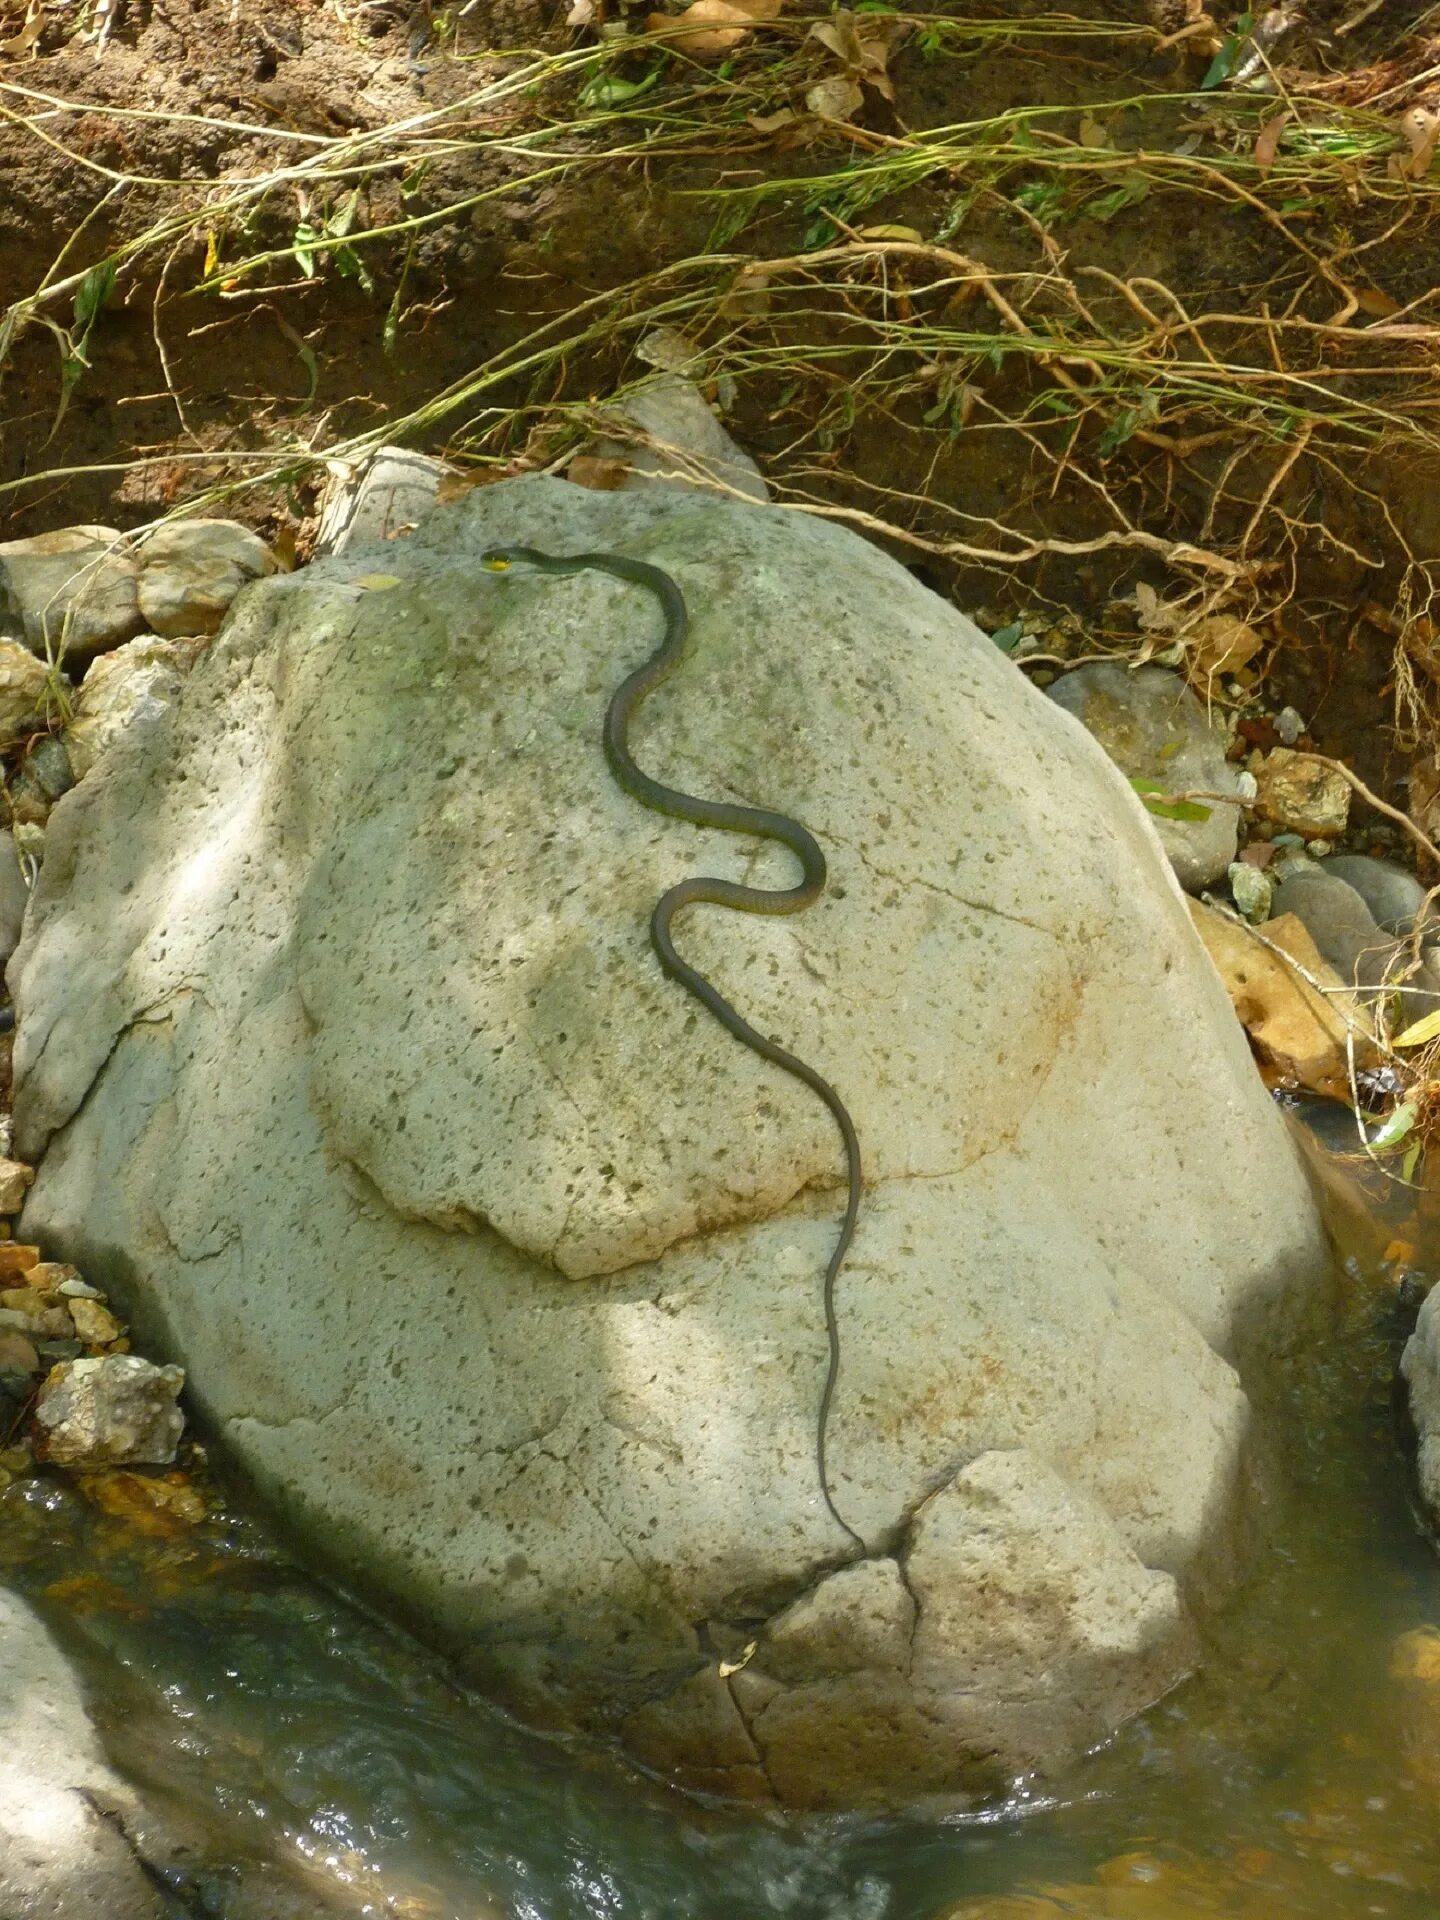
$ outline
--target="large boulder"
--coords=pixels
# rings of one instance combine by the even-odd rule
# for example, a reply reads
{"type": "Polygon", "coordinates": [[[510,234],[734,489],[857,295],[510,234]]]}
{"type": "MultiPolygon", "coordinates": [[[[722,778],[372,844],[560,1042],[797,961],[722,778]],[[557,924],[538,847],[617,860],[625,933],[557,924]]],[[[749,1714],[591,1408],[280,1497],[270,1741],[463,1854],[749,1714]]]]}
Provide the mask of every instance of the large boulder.
{"type": "Polygon", "coordinates": [[[858,537],[799,515],[666,493],[604,494],[533,478],[479,490],[395,542],[251,586],[172,708],[138,718],[51,818],[47,858],[14,962],[18,1145],[43,1163],[21,1227],[117,1295],[148,1345],[184,1362],[197,1407],[308,1543],[459,1649],[470,1672],[529,1715],[618,1734],[632,1754],[692,1785],[807,1805],[901,1802],[1059,1764],[1166,1690],[1193,1664],[1195,1621],[1239,1563],[1254,1468],[1241,1366],[1272,1363],[1322,1289],[1323,1242],[1306,1182],[1136,795],[1079,725],[1029,688],[980,631],[858,537]],[[658,970],[645,931],[657,895],[696,871],[786,884],[790,856],[650,813],[617,788],[599,744],[608,693],[659,641],[654,597],[605,575],[486,574],[478,558],[495,541],[629,553],[672,571],[694,614],[686,661],[638,717],[635,753],[662,780],[790,811],[812,825],[832,863],[824,902],[788,920],[697,910],[678,923],[681,946],[759,1025],[832,1077],[857,1119],[867,1180],[858,1234],[836,1294],[843,1359],[828,1432],[831,1485],[863,1557],[820,1498],[815,1420],[828,1357],[820,1286],[844,1198],[837,1130],[813,1093],[742,1047],[658,970]]]}

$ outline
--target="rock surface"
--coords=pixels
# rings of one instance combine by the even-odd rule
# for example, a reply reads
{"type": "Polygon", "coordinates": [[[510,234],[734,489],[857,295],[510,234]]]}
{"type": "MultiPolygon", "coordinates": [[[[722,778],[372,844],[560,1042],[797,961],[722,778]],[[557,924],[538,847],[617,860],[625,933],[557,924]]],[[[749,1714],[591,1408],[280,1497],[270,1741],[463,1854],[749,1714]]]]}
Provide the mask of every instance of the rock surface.
{"type": "Polygon", "coordinates": [[[107,1765],[67,1663],[41,1624],[15,1595],[0,1589],[0,1914],[7,1920],[161,1920],[161,1904],[121,1829],[133,1809],[133,1797],[107,1765]]]}
{"type": "Polygon", "coordinates": [[[49,689],[49,675],[46,663],[17,640],[0,640],[0,748],[9,748],[42,723],[49,689]]]}
{"type": "Polygon", "coordinates": [[[659,485],[765,503],[770,493],[753,459],[738,447],[692,382],[677,373],[662,373],[623,399],[610,403],[607,411],[616,424],[616,432],[597,441],[594,451],[599,458],[624,458],[630,473],[620,482],[623,490],[650,490],[659,485]]]}
{"type": "Polygon", "coordinates": [[[205,636],[215,633],[242,586],[275,570],[273,553],[257,535],[237,522],[212,519],[193,519],[164,523],[147,536],[135,555],[139,571],[138,602],[143,619],[156,634],[169,638],[205,636]]]}
{"type": "Polygon", "coordinates": [[[433,508],[442,483],[459,471],[443,461],[404,447],[379,447],[358,466],[335,472],[322,500],[315,546],[316,555],[339,554],[358,542],[392,538],[413,529],[433,508]]]}
{"type": "Polygon", "coordinates": [[[47,1150],[22,1224],[105,1288],[144,1344],[183,1357],[200,1405],[261,1485],[339,1568],[401,1601],[510,1703],[563,1724],[608,1728],[712,1790],[809,1804],[888,1803],[985,1785],[1067,1759],[1186,1671],[1194,1621],[1240,1560],[1252,1463],[1239,1364],[1270,1365],[1313,1307],[1325,1254],[1307,1185],[1135,795],[1080,727],[1029,688],[984,636],[875,549],[823,522],[660,491],[603,494],[544,479],[498,484],[436,511],[413,536],[252,587],[168,714],[121,739],[52,817],[47,859],[15,962],[19,1152],[47,1150]],[[674,571],[693,609],[688,656],[634,727],[639,762],[693,792],[742,795],[807,819],[832,863],[826,900],[791,919],[692,912],[680,944],[766,1030],[832,1075],[855,1112],[868,1172],[858,1238],[837,1290],[843,1361],[828,1438],[835,1499],[871,1549],[860,1565],[818,1495],[814,1427],[826,1356],[819,1280],[836,1233],[842,1170],[832,1121],[809,1092],[740,1047],[657,970],[645,936],[651,904],[679,876],[705,871],[785,884],[789,858],[646,812],[615,787],[599,746],[607,695],[660,637],[652,597],[603,575],[482,574],[484,548],[522,540],[550,550],[617,549],[674,571]]]}
{"type": "Polygon", "coordinates": [[[111,744],[133,725],[153,724],[176,694],[205,646],[198,640],[170,640],[145,636],[120,647],[93,663],[80,688],[63,740],[74,779],[82,779],[111,744]]]}
{"type": "MultiPolygon", "coordinates": [[[[1178,676],[1158,666],[1131,670],[1119,663],[1092,662],[1065,674],[1047,689],[1050,699],[1079,720],[1129,778],[1157,781],[1167,793],[1239,792],[1238,776],[1226,759],[1226,737],[1212,726],[1201,703],[1178,676]]],[[[1239,808],[1213,803],[1205,821],[1172,820],[1154,815],[1154,826],[1179,880],[1187,890],[1196,891],[1223,878],[1237,853],[1239,808]]]]}
{"type": "MultiPolygon", "coordinates": [[[[55,1368],[41,1390],[35,1418],[43,1433],[43,1457],[58,1465],[92,1468],[136,1464],[171,1464],[185,1423],[176,1402],[185,1379],[181,1368],[171,1365],[159,1367],[137,1356],[125,1354],[78,1359],[55,1368]]],[[[83,1313],[85,1303],[77,1301],[75,1307],[83,1313]]]]}
{"type": "Polygon", "coordinates": [[[138,571],[132,559],[113,549],[122,537],[115,528],[78,526],[0,544],[0,626],[40,657],[61,659],[70,671],[131,637],[143,624],[137,592],[138,571]]]}

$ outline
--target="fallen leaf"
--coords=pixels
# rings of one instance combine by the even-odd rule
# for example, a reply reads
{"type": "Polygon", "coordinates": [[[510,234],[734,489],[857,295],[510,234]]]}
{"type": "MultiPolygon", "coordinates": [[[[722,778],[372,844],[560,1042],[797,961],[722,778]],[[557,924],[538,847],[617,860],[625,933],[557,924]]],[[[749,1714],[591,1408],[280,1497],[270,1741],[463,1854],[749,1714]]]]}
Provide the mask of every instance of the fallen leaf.
{"type": "Polygon", "coordinates": [[[1246,622],[1231,614],[1215,614],[1201,620],[1182,635],[1191,677],[1206,680],[1222,674],[1233,674],[1248,664],[1263,646],[1263,636],[1246,622]]]}
{"type": "Polygon", "coordinates": [[[1408,156],[1398,157],[1400,176],[1418,180],[1429,171],[1435,155],[1437,140],[1440,136],[1440,114],[1421,106],[1410,108],[1400,119],[1400,132],[1409,149],[1408,156]]]}
{"type": "Polygon", "coordinates": [[[770,134],[794,122],[797,117],[791,108],[782,108],[773,113],[764,115],[750,115],[746,123],[755,131],[762,134],[770,134]]]}
{"type": "MultiPolygon", "coordinates": [[[[873,88],[891,102],[896,97],[888,74],[888,62],[891,51],[908,30],[906,22],[893,16],[869,15],[859,16],[841,7],[828,20],[814,23],[810,35],[833,53],[850,76],[873,88]]],[[[831,118],[847,118],[851,115],[827,114],[831,118]]]]}
{"type": "Polygon", "coordinates": [[[864,104],[862,88],[847,76],[836,76],[817,83],[806,92],[805,101],[808,110],[820,118],[840,122],[851,120],[864,104]]]}
{"type": "Polygon", "coordinates": [[[1358,292],[1357,301],[1360,310],[1373,317],[1386,318],[1402,311],[1401,303],[1379,289],[1365,289],[1358,292]]]}
{"type": "Polygon", "coordinates": [[[376,573],[358,577],[349,584],[366,591],[386,591],[403,583],[400,577],[386,574],[376,573]]]}
{"type": "Polygon", "coordinates": [[[583,29],[599,24],[596,0],[573,0],[565,19],[565,27],[572,29],[583,29]]]}
{"type": "Polygon", "coordinates": [[[7,39],[0,40],[0,55],[19,56],[28,52],[38,43],[43,23],[43,8],[39,0],[32,0],[19,33],[7,39]]]}
{"type": "Polygon", "coordinates": [[[1089,149],[1105,149],[1111,144],[1108,129],[1100,122],[1088,116],[1082,116],[1079,123],[1078,136],[1081,145],[1089,149]]]}
{"type": "Polygon", "coordinates": [[[1280,137],[1291,116],[1290,110],[1286,110],[1274,116],[1264,124],[1257,139],[1254,151],[1254,158],[1258,169],[1263,173],[1273,165],[1277,157],[1280,137]]]}
{"type": "Polygon", "coordinates": [[[733,319],[761,317],[769,311],[771,274],[763,263],[752,263],[740,270],[718,306],[722,317],[733,319]]]}
{"type": "Polygon", "coordinates": [[[1369,1139],[1369,1145],[1373,1151],[1384,1152],[1397,1145],[1410,1133],[1418,1117],[1418,1103],[1413,1099],[1407,1099],[1399,1104],[1369,1139]]]}
{"type": "Polygon", "coordinates": [[[625,459],[584,454],[577,454],[570,462],[566,470],[567,479],[590,490],[601,491],[613,491],[622,488],[631,468],[625,459]]]}
{"type": "Polygon", "coordinates": [[[1423,1045],[1440,1035],[1440,1008],[1411,1025],[1395,1038],[1392,1044],[1399,1048],[1411,1048],[1423,1045]]]}
{"type": "Polygon", "coordinates": [[[857,237],[877,241],[894,241],[924,245],[924,235],[912,227],[893,224],[879,224],[858,229],[857,237]]]}
{"type": "Polygon", "coordinates": [[[646,21],[647,33],[664,37],[667,45],[695,59],[721,58],[739,45],[754,26],[774,19],[780,14],[780,0],[694,0],[679,17],[651,12],[646,21]]]}

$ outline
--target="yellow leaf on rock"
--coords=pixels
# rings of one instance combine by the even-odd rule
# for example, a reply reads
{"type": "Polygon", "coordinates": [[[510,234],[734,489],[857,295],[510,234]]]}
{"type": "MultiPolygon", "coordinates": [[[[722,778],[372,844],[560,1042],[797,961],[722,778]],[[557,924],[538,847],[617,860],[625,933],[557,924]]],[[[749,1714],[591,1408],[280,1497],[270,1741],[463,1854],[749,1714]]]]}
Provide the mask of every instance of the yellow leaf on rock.
{"type": "Polygon", "coordinates": [[[350,583],[357,588],[369,591],[384,591],[402,584],[401,577],[377,573],[358,577],[350,583]]]}
{"type": "Polygon", "coordinates": [[[1440,1008],[1405,1029],[1393,1042],[1394,1047],[1411,1048],[1423,1045],[1440,1035],[1440,1008]]]}

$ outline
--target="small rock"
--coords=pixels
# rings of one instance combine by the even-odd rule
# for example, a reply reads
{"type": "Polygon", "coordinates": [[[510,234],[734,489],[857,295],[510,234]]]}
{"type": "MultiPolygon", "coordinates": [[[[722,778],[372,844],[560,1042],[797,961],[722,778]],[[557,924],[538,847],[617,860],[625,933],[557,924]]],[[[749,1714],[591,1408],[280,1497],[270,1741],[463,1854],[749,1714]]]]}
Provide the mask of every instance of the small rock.
{"type": "Polygon", "coordinates": [[[136,555],[139,569],[138,599],[140,611],[153,631],[167,638],[215,634],[242,586],[276,571],[276,560],[268,547],[255,534],[235,521],[198,519],[167,523],[148,536],[136,555]]]}
{"type": "Polygon", "coordinates": [[[18,641],[0,638],[0,748],[9,748],[25,735],[43,724],[51,683],[46,663],[18,641]]]}
{"type": "Polygon", "coordinates": [[[36,1412],[37,1424],[43,1429],[42,1456],[56,1464],[88,1467],[143,1464],[169,1465],[173,1461],[185,1420],[176,1403],[186,1375],[176,1366],[159,1367],[132,1355],[109,1355],[57,1365],[42,1388],[36,1412]]]}
{"type": "Polygon", "coordinates": [[[120,1337],[124,1329],[103,1304],[81,1297],[70,1300],[69,1311],[76,1334],[86,1346],[106,1346],[120,1337]]]}
{"type": "Polygon", "coordinates": [[[1229,918],[1191,900],[1191,916],[1242,1023],[1263,1056],[1302,1085],[1332,1098],[1349,1099],[1347,1032],[1354,1032],[1356,1064],[1366,1065],[1374,1056],[1373,1032],[1363,1012],[1315,947],[1302,923],[1292,915],[1271,919],[1260,930],[1272,946],[1266,947],[1229,918]],[[1270,948],[1278,947],[1318,984],[1314,986],[1270,948]]]}
{"type": "Polygon", "coordinates": [[[78,1269],[68,1263],[41,1261],[25,1271],[25,1284],[29,1287],[51,1293],[58,1293],[69,1284],[80,1279],[78,1269]]]}
{"type": "Polygon", "coordinates": [[[1272,881],[1257,865],[1241,860],[1231,865],[1228,871],[1232,895],[1237,908],[1252,925],[1269,918],[1274,888],[1272,881]]]}
{"type": "Polygon", "coordinates": [[[206,1511],[203,1498],[181,1474],[159,1477],[121,1470],[83,1476],[79,1487],[85,1498],[111,1516],[126,1520],[143,1533],[165,1537],[180,1534],[203,1521],[206,1511]]]}
{"type": "Polygon", "coordinates": [[[105,1297],[102,1293],[85,1282],[71,1269],[72,1277],[59,1281],[54,1290],[66,1298],[93,1300],[99,1300],[105,1297]]]}
{"type": "Polygon", "coordinates": [[[315,547],[316,554],[340,554],[354,542],[392,537],[420,522],[435,505],[442,483],[458,471],[444,462],[400,447],[380,447],[359,466],[335,477],[323,498],[315,547]]]}
{"type": "Polygon", "coordinates": [[[63,742],[75,780],[82,779],[101,755],[133,725],[156,720],[177,696],[206,643],[198,640],[169,640],[144,636],[105,655],[92,666],[80,688],[63,742]]]}
{"type": "Polygon", "coordinates": [[[116,530],[104,527],[76,526],[0,545],[0,614],[14,639],[22,639],[33,655],[61,659],[68,665],[81,665],[131,637],[142,625],[135,563],[113,549],[122,537],[116,530]]]}
{"type": "Polygon", "coordinates": [[[609,406],[606,413],[614,431],[596,442],[592,451],[599,459],[624,458],[631,470],[621,485],[626,491],[668,484],[703,494],[720,494],[765,504],[771,496],[755,462],[739,449],[691,381],[668,371],[609,406]]]}
{"type": "Polygon", "coordinates": [[[30,889],[20,864],[13,838],[7,834],[0,834],[0,971],[18,946],[25,912],[29,902],[30,889]]]}
{"type": "Polygon", "coordinates": [[[1358,890],[1336,875],[1332,861],[1324,870],[1314,866],[1286,869],[1275,896],[1275,913],[1295,915],[1303,922],[1315,944],[1343,982],[1371,994],[1398,989],[1405,1022],[1418,1019],[1439,1003],[1440,971],[1426,955],[1412,972],[1404,942],[1380,930],[1358,890]]]}
{"type": "Polygon", "coordinates": [[[35,1178],[34,1169],[25,1163],[7,1159],[0,1161],[0,1215],[13,1215],[19,1212],[24,1202],[25,1195],[35,1178]]]}
{"type": "MultiPolygon", "coordinates": [[[[1127,776],[1157,781],[1167,792],[1238,792],[1237,771],[1225,760],[1226,736],[1211,724],[1201,703],[1178,676],[1158,667],[1143,667],[1133,672],[1114,662],[1084,664],[1048,687],[1047,696],[1078,719],[1127,776]]],[[[1150,815],[1181,886],[1194,892],[1223,878],[1237,852],[1238,808],[1212,803],[1205,822],[1177,821],[1150,815]]]]}
{"type": "Polygon", "coordinates": [[[62,740],[54,734],[45,734],[33,743],[25,758],[23,770],[52,804],[74,785],[74,775],[62,740]]]}
{"type": "Polygon", "coordinates": [[[1265,756],[1254,770],[1257,778],[1257,809],[1263,818],[1306,839],[1334,837],[1344,832],[1348,819],[1351,789],[1343,776],[1318,758],[1278,746],[1265,756]]]}
{"type": "Polygon", "coordinates": [[[1276,735],[1285,747],[1293,748],[1305,730],[1305,722],[1295,709],[1286,705],[1275,718],[1274,727],[1276,735]]]}
{"type": "Polygon", "coordinates": [[[65,1339],[73,1336],[75,1330],[69,1308],[51,1295],[38,1290],[11,1289],[0,1292],[0,1324],[36,1339],[65,1339]]]}
{"type": "Polygon", "coordinates": [[[13,1330],[0,1331],[0,1372],[12,1372],[33,1376],[41,1370],[40,1360],[33,1343],[23,1334],[13,1330]]]}
{"type": "Polygon", "coordinates": [[[22,1274],[26,1274],[40,1263],[40,1251],[38,1247],[12,1241],[0,1242],[0,1285],[22,1274]]]}

